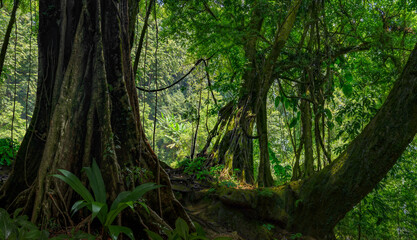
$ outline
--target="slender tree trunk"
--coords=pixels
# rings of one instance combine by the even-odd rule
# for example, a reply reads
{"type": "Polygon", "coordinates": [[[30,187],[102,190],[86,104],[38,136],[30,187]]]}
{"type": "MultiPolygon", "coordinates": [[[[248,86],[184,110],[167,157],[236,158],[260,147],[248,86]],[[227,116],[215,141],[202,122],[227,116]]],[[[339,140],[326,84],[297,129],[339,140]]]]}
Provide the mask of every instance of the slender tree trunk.
{"type": "Polygon", "coordinates": [[[268,145],[267,124],[267,112],[266,105],[267,99],[265,95],[261,100],[261,104],[258,111],[256,116],[257,130],[259,138],[260,154],[260,159],[258,175],[257,182],[259,187],[268,187],[273,186],[273,180],[272,178],[269,157],[268,145]]]}
{"type": "MultiPolygon", "coordinates": [[[[309,102],[305,100],[301,100],[301,115],[302,133],[304,144],[304,165],[303,178],[304,178],[308,177],[314,173],[314,163],[312,133],[312,117],[310,104],[309,102]]],[[[306,90],[304,86],[301,91],[303,93],[307,93],[307,88],[306,90]]]]}
{"type": "MultiPolygon", "coordinates": [[[[45,223],[52,218],[69,220],[68,212],[76,197],[67,185],[51,176],[59,169],[66,169],[85,179],[81,172],[82,166],[90,166],[93,159],[97,160],[105,179],[108,197],[111,202],[119,193],[127,188],[125,167],[139,167],[150,173],[142,177],[142,181],[156,182],[158,161],[146,139],[139,119],[139,104],[131,68],[129,34],[126,30],[129,25],[128,0],[116,1],[105,0],[95,1],[51,0],[41,0],[39,7],[40,14],[39,35],[39,77],[36,104],[32,120],[18,153],[11,175],[0,191],[0,205],[12,209],[23,207],[24,213],[29,214],[33,222],[45,223]]],[[[160,169],[161,200],[164,219],[173,226],[177,217],[189,218],[173,195],[168,177],[164,170],[160,169]]],[[[147,204],[154,209],[159,209],[159,204],[155,193],[149,193],[147,204]]],[[[149,227],[154,223],[145,215],[142,222],[149,227]]]]}
{"type": "Polygon", "coordinates": [[[0,54],[0,78],[2,73],[2,72],[4,65],[4,64],[6,57],[7,50],[10,40],[10,38],[13,26],[15,24],[16,20],[16,13],[18,8],[19,2],[19,0],[15,0],[14,3],[11,15],[9,21],[4,38],[0,54]]]}

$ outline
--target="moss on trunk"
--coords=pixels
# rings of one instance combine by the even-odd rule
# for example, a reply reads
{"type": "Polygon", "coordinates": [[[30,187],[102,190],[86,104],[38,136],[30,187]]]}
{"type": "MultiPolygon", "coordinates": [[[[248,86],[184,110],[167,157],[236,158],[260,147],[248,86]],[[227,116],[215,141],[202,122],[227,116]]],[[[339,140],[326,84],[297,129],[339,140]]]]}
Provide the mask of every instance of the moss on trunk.
{"type": "MultiPolygon", "coordinates": [[[[1,190],[0,205],[13,209],[23,207],[25,213],[31,216],[32,221],[45,225],[51,218],[60,219],[59,224],[66,226],[73,224],[68,212],[76,197],[66,184],[50,175],[57,173],[57,169],[66,169],[85,179],[81,172],[82,166],[90,166],[93,159],[97,160],[105,179],[109,201],[114,200],[118,193],[128,188],[125,167],[140,167],[152,173],[138,184],[148,181],[157,182],[158,170],[157,158],[146,139],[139,118],[139,104],[131,68],[129,34],[122,29],[128,29],[129,23],[128,1],[83,1],[59,0],[50,1],[42,0],[40,4],[39,57],[40,66],[38,90],[34,116],[17,156],[11,176],[1,190]]],[[[166,221],[173,226],[177,217],[182,217],[190,222],[188,216],[173,195],[168,175],[160,168],[161,198],[156,198],[156,192],[148,194],[148,205],[162,214],[166,221]]],[[[153,218],[145,217],[141,223],[144,228],[153,218]]]]}

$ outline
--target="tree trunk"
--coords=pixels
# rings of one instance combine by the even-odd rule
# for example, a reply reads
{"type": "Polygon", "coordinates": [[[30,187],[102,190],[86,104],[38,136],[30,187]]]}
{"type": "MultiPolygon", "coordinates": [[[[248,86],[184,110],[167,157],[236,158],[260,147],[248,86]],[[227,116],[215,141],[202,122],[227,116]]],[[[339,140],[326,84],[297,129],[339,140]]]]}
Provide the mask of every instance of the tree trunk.
{"type": "Polygon", "coordinates": [[[10,40],[10,38],[13,26],[15,24],[16,20],[16,13],[18,8],[19,2],[19,0],[15,0],[14,3],[11,15],[9,21],[4,38],[0,54],[0,78],[1,76],[4,64],[6,57],[7,50],[10,40]]]}
{"type": "Polygon", "coordinates": [[[268,197],[260,194],[255,190],[219,189],[220,199],[224,204],[238,206],[246,211],[255,210],[256,215],[251,216],[262,220],[272,222],[292,232],[312,236],[318,239],[334,239],[333,229],[338,222],[375,187],[393,166],[417,133],[417,82],[417,45],[416,45],[401,76],[396,82],[382,107],[371,121],[340,156],[319,172],[304,180],[291,182],[286,185],[270,189],[271,193],[268,197]]]}
{"type": "Polygon", "coordinates": [[[236,173],[239,179],[248,183],[254,183],[253,166],[253,150],[252,135],[255,116],[251,110],[254,102],[247,94],[241,98],[236,106],[231,102],[221,109],[219,113],[219,120],[212,132],[205,146],[198,156],[206,156],[208,159],[209,165],[224,164],[227,171],[233,172],[236,169],[240,169],[236,173]],[[219,135],[213,147],[208,154],[207,150],[214,136],[215,135],[219,135]]]}
{"type": "MultiPolygon", "coordinates": [[[[39,32],[39,77],[36,103],[32,121],[19,150],[9,179],[1,189],[0,205],[12,210],[23,206],[25,214],[29,214],[33,222],[45,223],[52,218],[70,220],[67,213],[76,197],[66,184],[50,175],[57,173],[57,169],[66,169],[85,179],[80,173],[83,166],[90,166],[93,159],[99,164],[105,180],[109,201],[113,200],[119,192],[127,189],[125,182],[126,174],[125,167],[139,167],[150,173],[141,180],[145,182],[156,182],[158,160],[147,141],[140,122],[138,100],[131,68],[129,34],[127,30],[129,25],[128,0],[108,1],[41,0],[39,4],[40,17],[39,32]]],[[[173,195],[167,174],[160,168],[161,199],[164,219],[173,227],[177,217],[189,218],[173,195]]],[[[149,193],[147,204],[155,210],[159,210],[156,193],[149,193]]]]}
{"type": "MultiPolygon", "coordinates": [[[[226,159],[230,160],[225,162],[228,167],[238,168],[242,171],[237,175],[248,183],[253,183],[253,146],[252,139],[259,138],[260,156],[260,161],[258,183],[261,186],[273,186],[273,180],[271,174],[268,149],[267,120],[266,101],[268,92],[272,84],[276,61],[289,36],[295,21],[297,13],[302,1],[298,0],[292,4],[284,21],[276,31],[273,43],[269,55],[261,59],[257,49],[258,40],[264,20],[262,11],[265,6],[260,2],[254,2],[251,18],[248,24],[248,33],[244,38],[244,46],[245,56],[249,63],[243,75],[242,83],[238,105],[227,115],[220,116],[223,122],[227,122],[229,127],[226,129],[226,133],[220,133],[222,137],[220,144],[215,144],[210,154],[206,153],[213,137],[209,138],[203,150],[199,155],[207,155],[213,158],[218,158],[217,162],[221,163],[226,159]],[[258,136],[252,136],[253,126],[256,119],[258,136]],[[227,153],[232,157],[227,159],[227,153]],[[231,160],[233,164],[228,164],[231,160]]],[[[217,123],[213,132],[217,132],[218,125],[217,123]]],[[[230,103],[224,107],[230,107],[230,103]]]]}
{"type": "Polygon", "coordinates": [[[257,130],[259,138],[260,155],[260,160],[257,181],[259,187],[268,187],[273,186],[274,182],[271,173],[268,146],[267,123],[267,111],[266,104],[267,100],[265,95],[262,99],[256,116],[257,130]]]}
{"type": "Polygon", "coordinates": [[[417,45],[413,51],[405,68],[400,78],[395,84],[384,104],[372,120],[361,133],[335,161],[304,183],[300,190],[300,198],[302,202],[296,209],[293,220],[288,224],[292,230],[299,230],[315,236],[324,236],[331,231],[338,221],[343,218],[345,214],[373,189],[392,167],[408,145],[413,139],[417,131],[417,75],[415,70],[417,66],[417,45]]]}
{"type": "MultiPolygon", "coordinates": [[[[307,178],[314,173],[314,163],[312,133],[312,119],[311,108],[310,103],[306,100],[301,100],[301,108],[300,106],[301,113],[302,135],[302,141],[304,141],[304,166],[302,174],[303,178],[307,178]]],[[[305,83],[301,88],[301,94],[306,94],[309,90],[305,87],[305,83]]]]}

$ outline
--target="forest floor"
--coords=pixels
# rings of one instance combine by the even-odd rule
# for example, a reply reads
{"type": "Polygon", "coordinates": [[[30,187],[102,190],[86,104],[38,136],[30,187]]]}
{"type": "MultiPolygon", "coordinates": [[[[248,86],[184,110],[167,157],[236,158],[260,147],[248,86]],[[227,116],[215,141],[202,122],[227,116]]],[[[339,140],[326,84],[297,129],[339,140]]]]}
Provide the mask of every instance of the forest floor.
{"type": "MultiPolygon", "coordinates": [[[[173,191],[176,197],[181,203],[189,215],[192,221],[198,223],[205,230],[207,238],[212,239],[219,237],[228,237],[233,240],[258,239],[280,239],[284,240],[301,239],[313,239],[311,238],[299,238],[281,229],[270,224],[253,218],[250,212],[237,206],[230,206],[223,204],[216,192],[216,183],[211,179],[206,179],[201,181],[196,180],[195,176],[185,174],[182,169],[173,169],[165,165],[164,167],[170,177],[173,191]]],[[[6,181],[10,173],[11,168],[7,166],[0,166],[0,186],[6,181]]]]}
{"type": "Polygon", "coordinates": [[[173,190],[177,198],[184,206],[191,219],[201,225],[204,229],[208,238],[213,239],[217,237],[228,237],[234,240],[245,240],[237,232],[232,229],[227,228],[224,224],[220,224],[214,220],[206,218],[206,212],[209,202],[199,201],[205,197],[207,201],[208,194],[212,189],[210,183],[195,180],[191,175],[184,174],[182,169],[173,169],[169,167],[165,169],[168,173],[170,177],[173,190]]]}
{"type": "MultiPolygon", "coordinates": [[[[277,239],[284,240],[300,239],[309,240],[314,240],[313,238],[290,233],[285,230],[279,228],[276,224],[256,219],[252,209],[247,209],[237,206],[222,203],[222,197],[216,189],[225,188],[212,179],[196,180],[195,176],[185,174],[182,169],[176,169],[166,168],[171,180],[173,190],[175,195],[185,208],[191,219],[201,225],[210,239],[218,237],[228,237],[234,240],[256,240],[260,239],[269,240],[273,240],[277,239]]],[[[235,186],[243,190],[250,186],[235,186]]],[[[252,185],[250,188],[253,189],[252,185]]]]}

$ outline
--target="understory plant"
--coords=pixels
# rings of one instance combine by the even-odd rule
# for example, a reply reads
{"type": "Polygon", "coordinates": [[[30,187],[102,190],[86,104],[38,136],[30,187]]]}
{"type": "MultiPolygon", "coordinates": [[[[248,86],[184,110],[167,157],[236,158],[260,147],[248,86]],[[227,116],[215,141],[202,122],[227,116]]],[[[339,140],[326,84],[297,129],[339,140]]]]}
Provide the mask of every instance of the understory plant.
{"type": "Polygon", "coordinates": [[[19,216],[20,211],[21,209],[16,210],[11,217],[8,212],[4,209],[0,207],[0,239],[2,240],[9,239],[7,240],[22,239],[48,239],[49,235],[47,231],[43,230],[39,230],[38,227],[29,221],[28,220],[28,216],[19,216]]]}
{"type": "Polygon", "coordinates": [[[204,180],[211,173],[206,168],[204,165],[206,160],[206,158],[202,157],[198,157],[192,160],[188,158],[187,158],[181,162],[179,164],[180,167],[184,167],[184,173],[191,175],[195,175],[197,180],[204,180]]]}
{"type": "Polygon", "coordinates": [[[41,240],[59,240],[63,239],[68,240],[77,240],[82,239],[93,240],[97,238],[90,234],[80,231],[75,231],[75,228],[71,231],[70,235],[65,234],[61,234],[55,237],[49,239],[50,233],[45,230],[40,230],[36,225],[29,221],[27,215],[20,215],[21,209],[17,209],[11,217],[5,209],[0,208],[0,240],[34,240],[32,239],[41,240]]]}
{"type": "MultiPolygon", "coordinates": [[[[175,229],[171,230],[167,230],[163,233],[167,235],[167,240],[208,240],[210,239],[205,236],[205,233],[203,229],[199,224],[194,222],[194,224],[196,228],[196,232],[191,233],[188,224],[182,218],[178,218],[176,221],[175,225],[175,229]]],[[[145,230],[150,238],[150,239],[155,240],[162,240],[165,239],[158,234],[154,232],[149,230],[145,230]]],[[[213,240],[231,240],[231,238],[227,237],[218,237],[213,240]]]]}
{"type": "Polygon", "coordinates": [[[0,141],[0,165],[6,166],[10,166],[20,146],[16,141],[13,141],[9,138],[1,138],[0,141]]]}
{"type": "Polygon", "coordinates": [[[147,192],[162,186],[154,183],[145,183],[137,187],[132,191],[121,192],[109,207],[106,202],[106,194],[105,185],[99,168],[96,162],[93,159],[92,167],[84,167],[83,170],[87,175],[89,181],[90,187],[93,191],[94,197],[82,183],[77,176],[68,171],[63,169],[59,169],[62,175],[58,174],[54,174],[53,176],[62,180],[66,183],[83,198],[72,205],[71,210],[73,214],[85,207],[91,212],[91,222],[96,217],[98,218],[104,230],[109,234],[112,239],[116,240],[121,233],[127,235],[130,239],[134,239],[133,233],[131,229],[123,226],[113,225],[115,219],[125,208],[130,207],[132,210],[136,204],[141,204],[147,211],[147,206],[140,200],[146,192],[147,192]]]}

